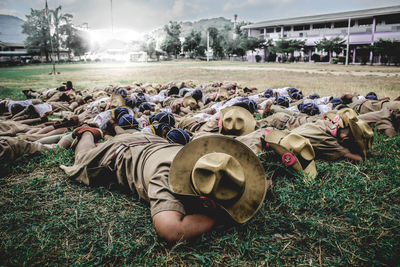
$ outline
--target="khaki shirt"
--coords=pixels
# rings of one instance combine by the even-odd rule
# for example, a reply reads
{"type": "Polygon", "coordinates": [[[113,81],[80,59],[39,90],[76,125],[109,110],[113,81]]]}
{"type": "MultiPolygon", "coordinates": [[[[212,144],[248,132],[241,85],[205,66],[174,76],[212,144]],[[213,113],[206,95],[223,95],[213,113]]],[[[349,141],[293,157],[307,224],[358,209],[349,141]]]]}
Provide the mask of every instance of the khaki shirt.
{"type": "Polygon", "coordinates": [[[389,100],[384,101],[372,100],[365,99],[361,100],[356,100],[349,104],[348,106],[360,114],[366,114],[366,113],[378,111],[385,107],[386,107],[391,110],[399,110],[400,108],[400,101],[387,101],[389,100]]]}
{"type": "Polygon", "coordinates": [[[391,118],[390,110],[385,107],[380,110],[381,111],[371,112],[358,116],[359,119],[363,120],[373,127],[375,126],[379,131],[383,131],[387,129],[391,129],[395,130],[392,123],[391,118]]]}
{"type": "Polygon", "coordinates": [[[107,183],[114,182],[127,187],[133,192],[137,193],[139,197],[150,203],[150,208],[152,216],[162,211],[177,211],[185,215],[185,210],[183,205],[180,201],[176,199],[172,191],[170,190],[168,181],[170,166],[175,156],[183,146],[174,144],[170,144],[164,139],[152,134],[146,133],[135,133],[118,135],[112,139],[88,151],[84,151],[77,155],[74,165],[70,167],[62,166],[61,167],[71,179],[81,182],[87,185],[101,185],[107,183]]]}
{"type": "Polygon", "coordinates": [[[330,122],[323,120],[319,120],[313,123],[307,123],[301,126],[296,128],[291,131],[292,133],[296,133],[304,137],[309,139],[311,144],[313,147],[316,154],[316,159],[321,159],[334,160],[338,159],[342,157],[346,154],[351,152],[346,148],[339,144],[337,138],[332,135],[328,129],[330,122]]]}
{"type": "Polygon", "coordinates": [[[280,112],[271,115],[257,122],[259,127],[263,128],[267,126],[273,127],[280,130],[285,130],[283,129],[291,130],[296,128],[306,123],[314,122],[318,120],[323,119],[322,116],[318,115],[314,116],[310,116],[303,114],[296,114],[291,116],[286,113],[280,112]]]}

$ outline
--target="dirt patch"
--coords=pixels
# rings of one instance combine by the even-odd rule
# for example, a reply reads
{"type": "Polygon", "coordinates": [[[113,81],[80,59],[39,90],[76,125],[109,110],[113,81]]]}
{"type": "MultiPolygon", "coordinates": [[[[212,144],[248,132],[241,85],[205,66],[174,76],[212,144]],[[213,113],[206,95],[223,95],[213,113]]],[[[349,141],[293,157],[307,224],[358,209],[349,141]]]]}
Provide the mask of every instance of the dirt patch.
{"type": "Polygon", "coordinates": [[[343,75],[364,76],[371,76],[392,77],[399,76],[400,73],[378,72],[346,71],[334,71],[320,70],[304,69],[282,68],[275,67],[271,68],[261,67],[255,67],[235,66],[217,66],[213,67],[191,67],[196,68],[212,70],[237,70],[252,71],[256,70],[261,71],[278,71],[295,72],[299,73],[322,74],[343,75]]]}

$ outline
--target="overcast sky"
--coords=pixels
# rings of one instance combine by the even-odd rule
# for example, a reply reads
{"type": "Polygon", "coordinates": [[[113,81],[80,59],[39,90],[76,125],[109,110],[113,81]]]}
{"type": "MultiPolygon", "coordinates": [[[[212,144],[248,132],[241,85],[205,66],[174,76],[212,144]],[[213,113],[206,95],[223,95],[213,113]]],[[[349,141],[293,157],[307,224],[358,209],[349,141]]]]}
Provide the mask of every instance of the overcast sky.
{"type": "MultiPolygon", "coordinates": [[[[218,17],[222,16],[233,20],[233,14],[238,14],[238,20],[257,22],[274,19],[293,17],[372,8],[396,5],[400,4],[400,0],[301,0],[184,0],[113,0],[114,28],[128,28],[141,33],[148,32],[166,24],[169,20],[184,21],[195,21],[201,19],[218,17]]],[[[53,9],[61,4],[63,13],[71,13],[74,17],[73,23],[78,25],[84,22],[88,23],[90,28],[95,29],[109,28],[111,24],[110,0],[48,0],[49,8],[53,9]]],[[[0,0],[0,14],[9,14],[23,18],[30,12],[30,8],[41,9],[45,7],[45,0],[0,0]]]]}

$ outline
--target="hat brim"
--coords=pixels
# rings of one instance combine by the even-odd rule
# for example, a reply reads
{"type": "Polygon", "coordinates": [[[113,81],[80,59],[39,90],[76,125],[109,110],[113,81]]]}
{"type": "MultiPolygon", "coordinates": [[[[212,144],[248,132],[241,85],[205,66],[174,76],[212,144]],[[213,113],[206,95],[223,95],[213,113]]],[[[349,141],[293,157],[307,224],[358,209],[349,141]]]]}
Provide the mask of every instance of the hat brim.
{"type": "Polygon", "coordinates": [[[124,98],[119,94],[114,93],[114,95],[113,93],[110,100],[111,102],[111,107],[122,107],[126,106],[126,102],[124,98]]]}
{"type": "Polygon", "coordinates": [[[245,188],[240,198],[235,203],[230,206],[216,203],[228,213],[233,220],[239,223],[244,223],[254,216],[257,211],[261,207],[266,194],[266,180],[264,170],[257,156],[244,144],[230,137],[219,135],[209,135],[194,140],[181,149],[175,157],[170,168],[169,183],[171,190],[178,195],[187,196],[199,196],[192,190],[191,176],[192,170],[199,158],[207,154],[216,152],[225,153],[237,159],[246,171],[245,174],[245,188]]]}
{"type": "Polygon", "coordinates": [[[356,119],[350,119],[348,122],[353,136],[356,142],[359,146],[364,157],[365,158],[366,158],[367,150],[367,145],[365,141],[364,140],[361,128],[359,126],[357,123],[356,119]]]}
{"type": "Polygon", "coordinates": [[[275,130],[270,132],[265,136],[265,140],[275,152],[281,156],[287,153],[289,153],[293,155],[295,159],[295,162],[291,165],[290,166],[297,171],[301,171],[307,176],[314,179],[317,175],[318,174],[316,168],[315,161],[311,160],[309,164],[304,168],[303,167],[300,162],[296,155],[282,145],[278,144],[282,139],[288,135],[284,131],[275,130]]]}
{"type": "MultiPolygon", "coordinates": [[[[245,124],[243,130],[239,133],[241,134],[235,134],[231,133],[228,131],[226,131],[226,134],[240,136],[246,135],[254,131],[256,126],[256,121],[253,116],[249,111],[242,107],[238,106],[230,106],[232,107],[225,108],[220,111],[221,115],[220,117],[222,121],[223,120],[226,113],[233,109],[236,109],[237,111],[242,113],[245,117],[245,124]]],[[[220,125],[219,126],[219,131],[220,133],[224,133],[224,125],[222,124],[220,125]]]]}

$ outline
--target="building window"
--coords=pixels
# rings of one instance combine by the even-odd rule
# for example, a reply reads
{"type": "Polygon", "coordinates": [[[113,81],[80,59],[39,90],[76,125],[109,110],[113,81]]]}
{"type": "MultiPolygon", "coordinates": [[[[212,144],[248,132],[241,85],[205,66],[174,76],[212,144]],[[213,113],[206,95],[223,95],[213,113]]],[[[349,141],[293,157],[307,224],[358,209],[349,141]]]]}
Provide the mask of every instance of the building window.
{"type": "Polygon", "coordinates": [[[398,14],[387,15],[385,16],[378,16],[376,20],[377,20],[377,24],[382,24],[383,20],[387,25],[390,24],[400,24],[400,13],[396,13],[398,14]]]}
{"type": "Polygon", "coordinates": [[[291,31],[291,26],[285,26],[284,29],[284,31],[291,31]]]}
{"type": "Polygon", "coordinates": [[[316,24],[313,24],[313,29],[318,29],[331,28],[331,23],[320,23],[316,24]]]}
{"type": "Polygon", "coordinates": [[[277,27],[276,29],[275,27],[275,32],[278,32],[276,33],[281,32],[281,27],[277,27]]]}
{"type": "Polygon", "coordinates": [[[295,25],[297,26],[293,26],[293,31],[299,31],[308,30],[310,29],[310,25],[295,25]]]}
{"type": "Polygon", "coordinates": [[[371,25],[372,23],[372,18],[368,18],[366,19],[362,19],[358,20],[358,25],[360,26],[367,25],[371,25]]]}
{"type": "Polygon", "coordinates": [[[266,32],[267,30],[267,33],[273,33],[274,32],[274,28],[267,28],[266,32]]]}
{"type": "Polygon", "coordinates": [[[348,21],[345,20],[343,21],[334,22],[334,28],[343,28],[348,27],[348,21]]]}

